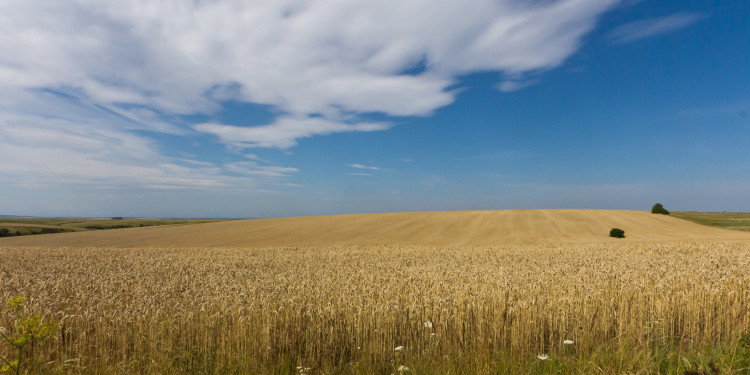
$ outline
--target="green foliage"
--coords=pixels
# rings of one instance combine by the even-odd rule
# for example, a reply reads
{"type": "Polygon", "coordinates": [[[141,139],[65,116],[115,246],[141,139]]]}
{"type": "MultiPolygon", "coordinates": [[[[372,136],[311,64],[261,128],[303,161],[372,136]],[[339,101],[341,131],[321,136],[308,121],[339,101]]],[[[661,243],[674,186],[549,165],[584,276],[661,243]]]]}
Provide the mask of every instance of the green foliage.
{"type": "Polygon", "coordinates": [[[131,225],[123,224],[120,224],[116,225],[91,225],[85,226],[86,229],[93,230],[99,230],[114,229],[118,229],[129,228],[133,226],[131,225]]]}
{"type": "Polygon", "coordinates": [[[746,212],[698,212],[691,211],[687,212],[671,212],[671,216],[681,219],[692,221],[696,223],[713,227],[736,230],[750,231],[750,213],[746,212]]]}
{"type": "Polygon", "coordinates": [[[10,229],[6,228],[0,228],[0,237],[6,237],[17,236],[21,235],[20,231],[16,230],[15,232],[11,232],[10,229]]]}
{"type": "Polygon", "coordinates": [[[189,224],[193,224],[213,222],[223,221],[222,220],[200,219],[141,219],[113,218],[115,223],[101,219],[93,218],[0,218],[0,237],[26,235],[31,235],[66,232],[74,232],[88,230],[99,230],[166,225],[189,224]],[[11,224],[12,227],[5,228],[5,224],[11,224]],[[2,229],[4,228],[9,230],[7,232],[2,229]]]}
{"type": "Polygon", "coordinates": [[[655,203],[652,208],[651,213],[658,214],[670,215],[670,212],[664,208],[662,204],[660,203],[655,203]]]}
{"type": "Polygon", "coordinates": [[[65,230],[60,228],[48,228],[44,227],[46,228],[41,228],[40,231],[41,234],[45,234],[58,233],[65,232],[65,230]]]}
{"type": "Polygon", "coordinates": [[[2,364],[0,368],[0,373],[10,373],[21,374],[23,367],[25,373],[33,373],[40,351],[39,346],[45,343],[47,339],[53,335],[56,329],[56,324],[52,322],[44,322],[39,315],[30,315],[22,316],[21,314],[25,308],[26,296],[17,296],[8,298],[6,304],[15,318],[15,332],[9,332],[3,329],[0,330],[0,337],[3,343],[10,346],[18,355],[15,359],[0,357],[2,364]]]}
{"type": "Polygon", "coordinates": [[[625,237],[625,233],[624,230],[617,228],[612,228],[610,232],[610,237],[619,238],[623,238],[625,237]]]}

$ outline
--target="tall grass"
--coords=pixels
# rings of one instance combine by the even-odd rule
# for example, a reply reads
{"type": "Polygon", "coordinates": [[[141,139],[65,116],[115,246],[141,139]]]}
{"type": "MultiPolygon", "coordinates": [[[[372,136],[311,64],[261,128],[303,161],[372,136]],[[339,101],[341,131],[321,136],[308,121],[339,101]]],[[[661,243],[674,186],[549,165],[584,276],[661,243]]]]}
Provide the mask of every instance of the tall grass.
{"type": "MultiPolygon", "coordinates": [[[[58,332],[43,350],[43,370],[52,373],[162,373],[361,374],[422,373],[666,373],[703,372],[746,373],[750,371],[750,245],[739,243],[700,243],[606,244],[444,248],[371,246],[247,249],[114,249],[0,248],[0,298],[27,293],[27,309],[59,324],[58,332]]],[[[0,326],[12,326],[9,315],[1,315],[0,326]]]]}

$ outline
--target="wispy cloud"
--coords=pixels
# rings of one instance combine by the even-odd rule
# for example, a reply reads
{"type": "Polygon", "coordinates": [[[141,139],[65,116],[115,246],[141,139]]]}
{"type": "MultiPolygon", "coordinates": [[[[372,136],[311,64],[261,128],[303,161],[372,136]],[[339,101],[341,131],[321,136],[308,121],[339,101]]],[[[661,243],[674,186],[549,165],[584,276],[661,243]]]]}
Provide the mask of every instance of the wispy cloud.
{"type": "Polygon", "coordinates": [[[541,80],[538,79],[507,79],[498,84],[498,88],[500,91],[508,93],[517,91],[537,83],[541,80]]]}
{"type": "Polygon", "coordinates": [[[385,130],[391,127],[392,123],[384,122],[371,122],[350,124],[342,122],[332,121],[321,118],[295,118],[286,117],[277,119],[274,123],[262,126],[245,127],[213,123],[195,125],[194,129],[200,132],[208,133],[218,136],[222,142],[237,147],[254,148],[258,147],[286,149],[296,145],[298,139],[307,138],[318,135],[324,135],[343,132],[367,132],[385,130]]]}
{"type": "Polygon", "coordinates": [[[10,122],[0,122],[0,160],[8,161],[0,164],[0,186],[48,187],[65,185],[94,186],[101,188],[128,189],[138,188],[157,189],[214,189],[235,188],[256,191],[261,184],[283,180],[298,171],[294,168],[258,164],[255,160],[220,165],[195,159],[166,157],[160,154],[156,145],[146,139],[124,131],[85,123],[57,120],[38,125],[33,119],[16,117],[10,122]]]}
{"type": "Polygon", "coordinates": [[[249,162],[241,162],[231,163],[224,166],[226,170],[242,175],[255,176],[267,178],[273,178],[286,177],[299,171],[297,168],[273,166],[263,166],[256,163],[247,161],[249,162]]]}
{"type": "Polygon", "coordinates": [[[678,13],[669,16],[639,20],[622,25],[614,29],[607,34],[607,38],[616,43],[628,43],[650,37],[671,33],[689,26],[705,18],[705,15],[698,13],[678,13]]]}
{"type": "Polygon", "coordinates": [[[372,174],[366,173],[350,173],[350,175],[355,176],[372,176],[372,174]]]}
{"type": "Polygon", "coordinates": [[[373,170],[377,170],[380,168],[373,166],[368,166],[360,164],[346,164],[346,166],[358,169],[366,169],[373,170]]]}

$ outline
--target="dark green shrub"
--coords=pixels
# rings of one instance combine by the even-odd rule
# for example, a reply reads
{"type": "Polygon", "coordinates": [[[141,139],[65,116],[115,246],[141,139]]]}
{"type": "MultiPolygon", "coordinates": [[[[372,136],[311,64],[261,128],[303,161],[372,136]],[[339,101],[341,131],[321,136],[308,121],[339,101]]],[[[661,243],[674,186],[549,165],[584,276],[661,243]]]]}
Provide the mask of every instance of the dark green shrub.
{"type": "Polygon", "coordinates": [[[669,215],[670,213],[669,211],[665,209],[661,203],[656,203],[652,208],[651,212],[655,214],[660,214],[669,215]]]}
{"type": "Polygon", "coordinates": [[[619,238],[623,238],[625,237],[625,233],[624,230],[617,228],[612,228],[610,232],[610,237],[619,238]]]}
{"type": "Polygon", "coordinates": [[[65,230],[61,228],[41,228],[41,234],[45,234],[58,233],[64,232],[65,230]]]}
{"type": "Polygon", "coordinates": [[[100,225],[91,225],[85,226],[86,229],[95,230],[116,229],[128,228],[132,227],[132,225],[126,224],[118,224],[116,225],[108,225],[104,226],[100,225]]]}

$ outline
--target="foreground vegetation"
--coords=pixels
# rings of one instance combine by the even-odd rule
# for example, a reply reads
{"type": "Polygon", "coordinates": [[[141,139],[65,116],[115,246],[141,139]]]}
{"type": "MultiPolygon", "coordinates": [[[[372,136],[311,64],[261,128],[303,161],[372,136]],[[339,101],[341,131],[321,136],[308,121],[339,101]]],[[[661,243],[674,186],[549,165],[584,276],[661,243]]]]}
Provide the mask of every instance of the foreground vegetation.
{"type": "MultiPolygon", "coordinates": [[[[25,309],[58,329],[37,351],[40,373],[117,373],[402,374],[553,374],[750,374],[750,245],[741,243],[612,243],[607,244],[477,247],[369,246],[245,249],[155,249],[0,248],[0,296],[4,299],[26,294],[25,309]]],[[[14,327],[13,314],[0,314],[1,327],[14,327]]],[[[12,348],[3,348],[0,356],[10,357],[12,348]]]]}
{"type": "Polygon", "coordinates": [[[740,212],[696,212],[688,211],[686,212],[672,212],[672,216],[682,219],[689,220],[700,224],[719,228],[750,231],[750,213],[740,212]]]}
{"type": "Polygon", "coordinates": [[[219,221],[221,220],[201,219],[130,219],[118,218],[114,219],[110,218],[105,219],[99,218],[30,218],[8,217],[0,217],[0,237],[4,237],[28,235],[96,230],[169,225],[191,224],[195,224],[219,221]]]}

